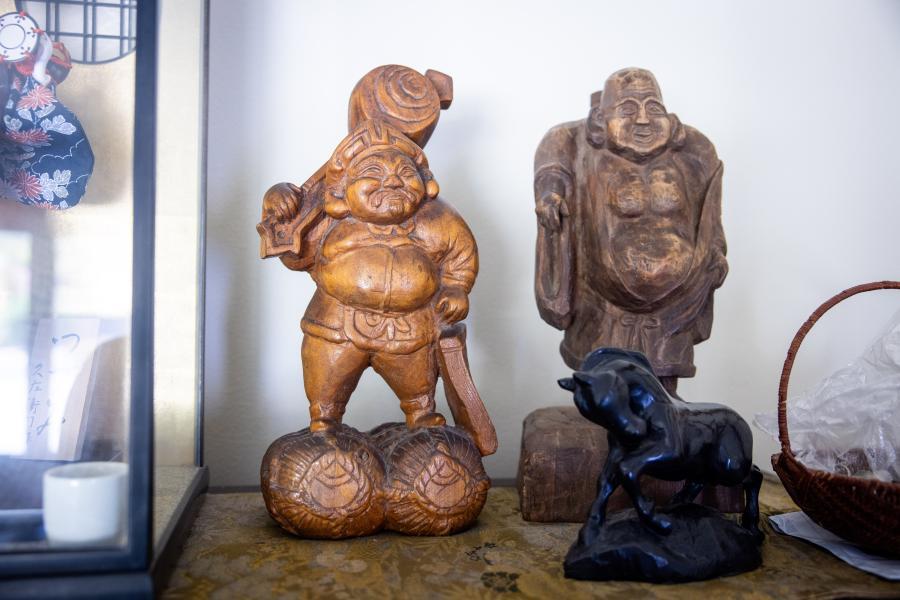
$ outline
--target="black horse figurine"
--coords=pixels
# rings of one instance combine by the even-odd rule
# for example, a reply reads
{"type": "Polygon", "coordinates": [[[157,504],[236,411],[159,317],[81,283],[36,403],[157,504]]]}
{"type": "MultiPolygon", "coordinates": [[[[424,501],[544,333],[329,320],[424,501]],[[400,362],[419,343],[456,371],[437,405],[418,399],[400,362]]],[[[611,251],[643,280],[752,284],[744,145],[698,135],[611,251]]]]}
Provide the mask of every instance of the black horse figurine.
{"type": "Polygon", "coordinates": [[[598,482],[598,495],[581,535],[581,542],[590,546],[605,521],[607,500],[621,484],[630,496],[641,521],[659,534],[668,534],[672,527],[671,519],[662,514],[655,514],[654,502],[641,493],[639,478],[643,474],[670,481],[686,480],[684,486],[672,499],[672,503],[687,503],[694,500],[705,484],[732,485],[742,484],[745,491],[746,505],[740,524],[760,541],[758,497],[763,475],[752,462],[752,436],[749,426],[734,410],[720,404],[690,403],[669,395],[653,372],[648,360],[642,353],[614,348],[600,348],[590,353],[573,377],[558,380],[561,388],[574,392],[574,402],[583,416],[608,430],[609,454],[598,482]]]}

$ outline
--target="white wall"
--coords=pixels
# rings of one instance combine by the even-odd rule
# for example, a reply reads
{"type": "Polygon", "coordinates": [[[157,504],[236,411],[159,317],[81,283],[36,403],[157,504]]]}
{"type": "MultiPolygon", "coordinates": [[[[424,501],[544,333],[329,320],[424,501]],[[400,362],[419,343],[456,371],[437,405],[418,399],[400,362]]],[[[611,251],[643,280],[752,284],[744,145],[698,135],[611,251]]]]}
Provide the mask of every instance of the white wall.
{"type": "MultiPolygon", "coordinates": [[[[486,463],[492,477],[513,478],[518,458],[522,418],[537,407],[571,402],[554,381],[567,373],[556,349],[562,334],[540,320],[532,294],[535,227],[532,191],[532,154],[543,133],[554,124],[586,116],[589,97],[615,69],[637,65],[654,71],[668,108],[712,139],[725,165],[723,207],[731,273],[717,296],[712,338],[696,349],[697,377],[680,385],[686,399],[727,402],[749,419],[755,412],[774,408],[781,365],[792,335],[816,305],[844,287],[871,280],[899,277],[900,175],[900,3],[892,2],[587,2],[315,2],[216,0],[211,6],[206,371],[206,456],[215,486],[257,484],[260,459],[271,440],[309,424],[299,362],[300,318],[314,288],[307,274],[290,272],[275,260],[259,261],[256,229],[262,193],[275,181],[302,182],[327,158],[346,131],[346,101],[355,82],[373,66],[389,63],[442,70],[454,77],[455,98],[426,149],[444,197],[462,212],[479,241],[482,270],[471,298],[469,355],[473,374],[497,428],[502,446],[486,463]]],[[[900,297],[885,292],[841,310],[810,337],[797,362],[795,384],[809,384],[855,355],[898,305],[900,297]]],[[[350,403],[346,422],[362,429],[402,417],[397,401],[376,374],[368,372],[350,403]]],[[[756,461],[766,469],[776,445],[756,430],[756,461]]]]}

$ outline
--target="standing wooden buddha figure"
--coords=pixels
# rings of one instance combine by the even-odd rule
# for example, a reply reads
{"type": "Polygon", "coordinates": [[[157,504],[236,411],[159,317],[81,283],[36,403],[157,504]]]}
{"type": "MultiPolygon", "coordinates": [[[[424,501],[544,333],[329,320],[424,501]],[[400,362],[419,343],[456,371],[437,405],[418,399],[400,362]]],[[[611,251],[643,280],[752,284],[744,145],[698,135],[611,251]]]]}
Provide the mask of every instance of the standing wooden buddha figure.
{"type": "Polygon", "coordinates": [[[644,352],[668,391],[675,393],[678,378],[694,376],[693,346],[709,338],[713,316],[713,293],[727,276],[726,247],[721,222],[721,192],[722,164],[708,139],[666,110],[658,84],[650,71],[630,67],[610,75],[602,92],[593,95],[588,119],[558,125],[547,133],[536,152],[534,186],[539,227],[535,287],[540,314],[546,322],[566,332],[560,350],[567,365],[575,370],[592,349],[606,345],[644,352]]]}

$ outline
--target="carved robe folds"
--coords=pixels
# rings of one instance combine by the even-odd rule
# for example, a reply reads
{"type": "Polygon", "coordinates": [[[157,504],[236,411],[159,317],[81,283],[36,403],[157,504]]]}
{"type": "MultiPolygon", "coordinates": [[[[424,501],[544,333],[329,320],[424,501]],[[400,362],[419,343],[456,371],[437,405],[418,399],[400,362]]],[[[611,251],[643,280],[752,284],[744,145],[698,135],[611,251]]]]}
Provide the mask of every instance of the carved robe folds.
{"type": "Polygon", "coordinates": [[[606,148],[595,148],[589,141],[585,120],[562,124],[548,131],[537,151],[535,161],[535,198],[552,191],[563,197],[566,205],[558,232],[539,227],[536,273],[536,296],[542,319],[566,332],[560,351],[567,365],[575,370],[587,353],[597,346],[612,346],[639,350],[647,355],[659,377],[693,377],[693,345],[708,338],[711,329],[713,291],[721,285],[727,273],[726,246],[721,224],[721,192],[722,166],[711,143],[695,129],[685,126],[683,144],[637,163],[606,148]]]}

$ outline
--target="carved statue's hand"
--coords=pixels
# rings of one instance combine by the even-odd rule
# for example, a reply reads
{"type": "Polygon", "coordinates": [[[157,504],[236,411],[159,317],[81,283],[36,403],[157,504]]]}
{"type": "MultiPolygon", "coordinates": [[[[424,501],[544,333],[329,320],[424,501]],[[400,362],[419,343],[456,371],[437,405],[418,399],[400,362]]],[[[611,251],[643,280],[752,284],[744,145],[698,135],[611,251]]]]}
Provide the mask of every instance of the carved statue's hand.
{"type": "Polygon", "coordinates": [[[263,218],[271,217],[280,222],[289,222],[299,213],[301,189],[299,187],[287,182],[283,182],[274,185],[265,193],[263,201],[263,218]]]}
{"type": "Polygon", "coordinates": [[[442,288],[436,303],[436,308],[446,322],[453,323],[464,319],[467,315],[469,308],[469,303],[467,294],[463,288],[454,286],[442,288]]]}
{"type": "Polygon", "coordinates": [[[540,226],[552,231],[559,231],[561,227],[561,218],[570,214],[565,200],[560,194],[551,191],[543,194],[536,203],[536,212],[540,226]]]}

